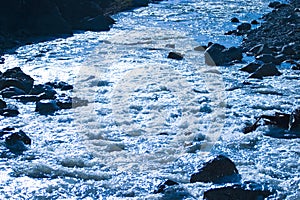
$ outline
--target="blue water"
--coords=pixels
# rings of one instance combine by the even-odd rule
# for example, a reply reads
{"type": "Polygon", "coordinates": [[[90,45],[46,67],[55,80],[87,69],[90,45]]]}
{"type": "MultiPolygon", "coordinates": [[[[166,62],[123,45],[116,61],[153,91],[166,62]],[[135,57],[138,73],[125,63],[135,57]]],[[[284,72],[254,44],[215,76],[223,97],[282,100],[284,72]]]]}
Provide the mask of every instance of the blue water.
{"type": "Polygon", "coordinates": [[[262,16],[268,9],[269,0],[236,1],[196,0],[169,0],[112,16],[117,22],[109,32],[94,32],[76,33],[73,37],[24,46],[17,49],[16,53],[5,55],[6,63],[1,66],[1,71],[17,66],[36,79],[36,83],[44,83],[48,81],[61,80],[73,84],[75,88],[72,95],[89,100],[88,106],[58,112],[52,116],[41,116],[34,112],[35,105],[29,103],[25,105],[11,100],[6,100],[18,106],[21,113],[17,118],[1,118],[1,127],[12,126],[22,129],[33,139],[33,145],[22,155],[16,157],[6,150],[4,143],[0,144],[4,155],[0,160],[0,199],[175,199],[175,195],[184,196],[185,199],[201,199],[204,192],[213,186],[205,183],[189,184],[189,177],[199,166],[214,155],[225,154],[234,161],[242,177],[242,181],[253,181],[278,191],[268,199],[299,199],[300,178],[299,173],[299,139],[285,140],[262,136],[268,131],[268,127],[261,127],[251,134],[245,135],[241,131],[246,122],[253,122],[258,114],[272,114],[276,111],[289,112],[299,104],[299,74],[289,70],[289,66],[283,65],[279,68],[284,75],[260,80],[250,80],[253,84],[244,87],[243,83],[249,75],[238,70],[243,64],[226,67],[205,66],[203,52],[194,51],[194,47],[212,42],[217,42],[229,47],[239,45],[243,38],[234,36],[224,36],[225,32],[234,29],[237,25],[230,22],[231,17],[237,17],[243,22],[249,22],[262,16]],[[178,187],[166,194],[152,194],[157,186],[168,178],[180,183],[178,187]],[[184,54],[184,60],[180,61],[171,60],[166,58],[170,50],[184,54]]]}

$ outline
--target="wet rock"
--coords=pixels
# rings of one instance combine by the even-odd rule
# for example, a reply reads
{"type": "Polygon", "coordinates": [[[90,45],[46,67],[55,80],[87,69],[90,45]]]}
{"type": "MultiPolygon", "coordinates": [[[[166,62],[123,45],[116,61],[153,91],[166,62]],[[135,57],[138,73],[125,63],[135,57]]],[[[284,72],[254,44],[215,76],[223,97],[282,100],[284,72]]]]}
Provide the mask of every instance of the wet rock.
{"type": "Polygon", "coordinates": [[[20,89],[23,90],[28,94],[32,88],[33,87],[34,79],[32,78],[28,75],[23,72],[20,67],[14,67],[16,68],[8,69],[7,71],[0,75],[0,90],[4,89],[4,88],[12,86],[20,89]]]}
{"type": "Polygon", "coordinates": [[[178,183],[174,181],[167,179],[169,180],[167,180],[163,183],[162,183],[158,186],[157,190],[154,191],[154,194],[160,193],[164,192],[165,189],[170,186],[178,185],[178,183]]]}
{"type": "Polygon", "coordinates": [[[69,109],[83,106],[87,106],[88,105],[88,101],[86,100],[81,99],[77,97],[73,97],[72,99],[72,97],[64,96],[60,96],[56,101],[56,103],[59,107],[61,109],[69,109]]]}
{"type": "Polygon", "coordinates": [[[2,109],[6,107],[7,106],[6,102],[1,99],[0,100],[0,109],[2,109]]]}
{"type": "Polygon", "coordinates": [[[36,107],[35,111],[43,115],[49,115],[53,114],[57,111],[61,109],[60,108],[57,104],[55,100],[43,100],[36,102],[36,107]]]}
{"type": "Polygon", "coordinates": [[[238,177],[238,171],[234,163],[228,158],[222,155],[218,155],[217,157],[204,164],[202,168],[198,170],[200,171],[199,172],[192,174],[190,180],[191,183],[200,182],[228,182],[235,181],[238,177]]]}
{"type": "Polygon", "coordinates": [[[41,99],[55,99],[55,96],[57,93],[53,88],[52,86],[45,84],[37,84],[39,85],[34,85],[32,89],[29,94],[31,95],[35,95],[39,97],[41,99]]]}
{"type": "Polygon", "coordinates": [[[73,86],[65,82],[61,81],[57,82],[48,82],[44,85],[50,86],[56,89],[59,89],[63,91],[72,90],[73,88],[73,86]]]}
{"type": "Polygon", "coordinates": [[[284,45],[282,48],[281,53],[287,55],[292,55],[296,54],[296,52],[293,47],[293,45],[284,45]]]}
{"type": "Polygon", "coordinates": [[[20,130],[19,132],[14,132],[10,133],[6,138],[5,136],[5,143],[7,148],[14,153],[20,153],[28,149],[27,148],[25,145],[31,145],[31,140],[24,132],[20,130]]]}
{"type": "Polygon", "coordinates": [[[267,63],[269,64],[264,64],[255,71],[249,78],[253,78],[262,79],[263,77],[270,76],[278,76],[282,74],[283,73],[279,72],[275,65],[271,63],[267,63]]]}
{"type": "Polygon", "coordinates": [[[276,1],[269,3],[268,7],[269,6],[271,8],[275,8],[281,4],[280,2],[276,1]]]}
{"type": "MultiPolygon", "coordinates": [[[[5,58],[1,57],[0,60],[0,64],[4,64],[5,62],[5,58]]],[[[1,72],[0,74],[1,76],[1,72]]]]}
{"type": "Polygon", "coordinates": [[[15,117],[20,114],[17,107],[13,105],[8,104],[5,108],[1,109],[0,110],[0,115],[7,117],[15,117]]]}
{"type": "Polygon", "coordinates": [[[15,99],[21,102],[25,103],[32,102],[36,102],[42,100],[43,98],[42,99],[40,95],[21,95],[17,96],[14,96],[10,98],[15,99]]]}
{"type": "Polygon", "coordinates": [[[86,18],[82,19],[78,25],[75,27],[80,30],[93,31],[106,31],[110,30],[111,25],[115,22],[111,17],[102,15],[98,15],[98,16],[90,18],[86,18]]]}
{"type": "Polygon", "coordinates": [[[3,89],[4,90],[1,90],[0,94],[1,94],[3,98],[10,98],[14,96],[18,96],[27,94],[25,93],[26,92],[18,88],[11,86],[11,87],[3,89]]]}
{"type": "Polygon", "coordinates": [[[244,71],[249,73],[252,73],[256,71],[256,70],[262,65],[256,62],[252,62],[250,63],[244,67],[239,70],[244,71]]]}
{"type": "Polygon", "coordinates": [[[300,70],[300,64],[298,62],[297,64],[293,64],[291,67],[292,70],[300,70]]]}
{"type": "Polygon", "coordinates": [[[263,55],[256,56],[256,60],[262,61],[264,63],[269,63],[280,64],[276,58],[272,55],[270,54],[261,54],[263,55]]]}
{"type": "Polygon", "coordinates": [[[204,199],[207,200],[253,200],[264,199],[273,194],[273,192],[262,188],[251,188],[251,186],[247,185],[232,185],[234,186],[230,186],[219,188],[211,189],[205,192],[204,193],[204,199]]]}
{"type": "Polygon", "coordinates": [[[182,60],[184,58],[183,55],[177,52],[171,52],[169,53],[167,58],[178,60],[182,60]]]}
{"type": "Polygon", "coordinates": [[[252,20],[251,23],[253,25],[258,25],[260,23],[256,20],[252,20]]]}
{"type": "Polygon", "coordinates": [[[233,23],[239,23],[240,22],[238,18],[234,17],[231,19],[232,24],[233,23]]]}
{"type": "Polygon", "coordinates": [[[271,54],[269,55],[273,54],[273,50],[266,45],[262,44],[258,44],[260,45],[257,45],[250,49],[249,52],[253,54],[251,55],[257,56],[263,54],[271,54]]]}
{"type": "Polygon", "coordinates": [[[236,60],[240,60],[243,58],[242,53],[242,49],[240,48],[235,47],[225,48],[225,46],[216,43],[212,45],[205,51],[204,56],[205,54],[205,63],[209,65],[217,65],[217,66],[229,64],[231,62],[236,60]]]}
{"type": "Polygon", "coordinates": [[[251,28],[251,24],[247,23],[244,23],[240,24],[237,28],[238,31],[249,31],[251,28]]]}

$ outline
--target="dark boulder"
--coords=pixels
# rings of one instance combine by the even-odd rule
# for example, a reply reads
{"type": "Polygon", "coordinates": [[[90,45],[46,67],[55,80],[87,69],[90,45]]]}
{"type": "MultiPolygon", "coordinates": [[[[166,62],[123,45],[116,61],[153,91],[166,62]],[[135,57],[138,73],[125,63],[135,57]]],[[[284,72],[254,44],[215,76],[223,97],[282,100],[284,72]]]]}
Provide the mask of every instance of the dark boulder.
{"type": "Polygon", "coordinates": [[[177,52],[171,52],[169,53],[167,58],[178,60],[182,60],[184,58],[183,55],[177,52]]]}
{"type": "Polygon", "coordinates": [[[293,45],[284,45],[282,48],[281,53],[287,55],[295,55],[296,54],[296,50],[295,52],[293,45]]]}
{"type": "Polygon", "coordinates": [[[217,157],[204,164],[202,168],[198,170],[200,171],[199,172],[192,174],[190,180],[191,183],[200,182],[229,182],[236,181],[238,177],[239,179],[238,172],[238,171],[234,163],[228,158],[222,155],[218,155],[217,157]]]}
{"type": "Polygon", "coordinates": [[[67,96],[61,96],[56,99],[56,102],[60,109],[69,109],[83,106],[87,106],[88,105],[88,101],[87,100],[83,100],[77,97],[72,97],[74,98],[67,96]]]}
{"type": "Polygon", "coordinates": [[[257,56],[263,54],[273,54],[273,50],[268,47],[268,46],[264,44],[260,44],[258,45],[257,45],[253,47],[249,50],[251,56],[252,55],[257,56]]]}
{"type": "Polygon", "coordinates": [[[110,28],[115,22],[111,17],[102,15],[98,15],[98,16],[90,18],[90,17],[85,18],[80,21],[76,27],[76,29],[80,30],[93,31],[106,31],[110,30],[110,28]]]}
{"type": "Polygon", "coordinates": [[[220,188],[211,189],[205,192],[204,193],[204,198],[202,199],[209,200],[255,200],[264,199],[273,194],[273,192],[268,190],[264,190],[263,188],[249,188],[249,185],[235,185],[231,186],[228,186],[220,188]]]}
{"type": "Polygon", "coordinates": [[[253,25],[258,25],[260,23],[256,20],[252,20],[251,23],[253,25]]]}
{"type": "Polygon", "coordinates": [[[23,72],[20,67],[14,67],[16,68],[8,69],[7,71],[0,75],[0,90],[1,90],[7,87],[13,86],[25,91],[27,93],[29,93],[33,86],[34,80],[33,78],[23,72]]]}
{"type": "Polygon", "coordinates": [[[60,107],[58,106],[56,101],[54,100],[43,100],[36,102],[36,107],[35,111],[38,112],[43,115],[49,115],[53,114],[57,111],[60,110],[60,107]]]}
{"type": "Polygon", "coordinates": [[[233,23],[239,23],[240,22],[238,18],[234,17],[231,19],[232,24],[233,23]]]}
{"type": "Polygon", "coordinates": [[[165,189],[170,186],[178,185],[178,183],[174,181],[167,179],[169,180],[167,180],[163,183],[162,183],[158,186],[157,190],[154,191],[154,194],[160,193],[164,192],[165,189]]]}
{"type": "Polygon", "coordinates": [[[7,88],[6,88],[2,90],[1,90],[0,94],[1,94],[3,98],[10,98],[16,96],[24,95],[26,94],[25,91],[22,90],[18,88],[12,86],[7,88]]]}
{"type": "Polygon", "coordinates": [[[5,108],[1,109],[0,110],[0,115],[7,117],[15,117],[20,114],[17,107],[13,105],[8,104],[5,108]]]}
{"type": "Polygon", "coordinates": [[[0,109],[2,109],[6,107],[7,106],[6,102],[1,99],[0,100],[0,109]]]}
{"type": "Polygon", "coordinates": [[[16,153],[21,153],[26,150],[27,150],[27,147],[24,145],[31,145],[31,140],[24,132],[20,130],[19,132],[2,131],[2,134],[7,137],[5,137],[5,144],[6,146],[11,152],[16,153]]]}
{"type": "Polygon", "coordinates": [[[73,86],[63,81],[58,81],[60,82],[48,82],[44,85],[50,86],[56,89],[59,89],[63,91],[72,90],[73,88],[73,86]]]}
{"type": "Polygon", "coordinates": [[[32,95],[39,96],[40,99],[55,99],[55,96],[57,93],[53,88],[52,86],[45,84],[37,84],[39,85],[34,85],[32,89],[29,94],[32,95]]]}
{"type": "Polygon", "coordinates": [[[278,65],[276,64],[280,64],[278,61],[273,55],[269,54],[261,54],[263,55],[256,56],[256,60],[261,61],[264,63],[272,63],[278,65]]]}
{"type": "Polygon", "coordinates": [[[275,8],[281,4],[280,2],[276,1],[272,2],[270,2],[268,6],[271,8],[275,8]]]}
{"type": "Polygon", "coordinates": [[[237,35],[243,35],[247,33],[247,32],[251,30],[251,24],[249,23],[243,23],[239,25],[238,24],[237,31],[237,35]]]}
{"type": "Polygon", "coordinates": [[[226,65],[233,61],[238,60],[242,60],[243,56],[242,55],[242,49],[240,48],[235,47],[225,48],[225,46],[216,43],[214,44],[213,44],[206,50],[204,54],[205,56],[205,62],[206,64],[214,66],[214,65],[218,66],[222,65],[226,65]]]}
{"type": "Polygon", "coordinates": [[[239,70],[244,71],[249,73],[252,73],[256,71],[256,70],[262,65],[256,62],[252,62],[250,63],[244,67],[239,70]]]}
{"type": "Polygon", "coordinates": [[[264,64],[255,71],[249,78],[253,78],[262,79],[263,77],[270,76],[278,76],[282,74],[283,73],[279,72],[275,65],[271,63],[267,63],[269,64],[264,64]]]}

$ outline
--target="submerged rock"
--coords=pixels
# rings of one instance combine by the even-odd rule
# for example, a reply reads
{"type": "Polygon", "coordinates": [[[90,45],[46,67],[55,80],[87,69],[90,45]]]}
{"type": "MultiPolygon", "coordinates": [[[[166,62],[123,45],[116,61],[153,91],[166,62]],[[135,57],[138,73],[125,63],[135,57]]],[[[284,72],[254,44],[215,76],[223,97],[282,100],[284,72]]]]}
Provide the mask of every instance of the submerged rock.
{"type": "Polygon", "coordinates": [[[88,101],[86,100],[81,99],[77,97],[72,97],[74,98],[67,96],[60,96],[60,97],[56,99],[56,103],[59,107],[61,109],[69,109],[83,106],[87,106],[88,105],[88,101]]]}
{"type": "Polygon", "coordinates": [[[0,138],[5,138],[5,144],[6,146],[11,152],[16,153],[21,153],[27,149],[26,145],[31,145],[31,139],[27,136],[25,132],[21,131],[21,130],[17,132],[14,128],[9,128],[10,127],[0,130],[0,138]]]}
{"type": "Polygon", "coordinates": [[[234,17],[231,19],[232,24],[233,23],[239,23],[240,22],[238,18],[234,17]]]}
{"type": "Polygon", "coordinates": [[[169,53],[167,58],[178,60],[182,60],[184,58],[183,55],[177,52],[171,52],[169,53]]]}
{"type": "Polygon", "coordinates": [[[171,186],[178,185],[178,183],[174,181],[167,179],[169,180],[167,180],[163,183],[162,183],[158,186],[157,190],[154,191],[154,194],[160,193],[164,192],[167,187],[171,186]]]}
{"type": "Polygon", "coordinates": [[[230,186],[224,187],[211,189],[205,192],[204,193],[204,199],[207,200],[257,200],[264,199],[274,193],[268,190],[264,190],[263,188],[251,188],[251,186],[247,185],[232,185],[234,186],[230,186]]]}
{"type": "Polygon", "coordinates": [[[1,94],[3,98],[10,98],[15,96],[24,95],[26,94],[25,91],[22,90],[13,86],[6,88],[2,90],[1,90],[0,94],[1,94]]]}
{"type": "Polygon", "coordinates": [[[200,182],[231,182],[236,181],[237,178],[239,178],[238,173],[238,171],[234,163],[228,158],[222,155],[218,155],[217,157],[204,164],[202,168],[200,168],[198,172],[191,175],[190,181],[191,183],[200,182]]]}
{"type": "Polygon", "coordinates": [[[19,115],[20,114],[17,107],[13,105],[8,104],[5,108],[0,109],[0,115],[7,117],[15,117],[19,115]]]}
{"type": "Polygon", "coordinates": [[[58,106],[56,101],[54,100],[42,100],[38,102],[36,102],[36,107],[35,111],[43,115],[49,115],[53,114],[57,111],[60,110],[60,107],[58,106]]]}
{"type": "Polygon", "coordinates": [[[2,109],[6,107],[7,106],[6,102],[1,99],[0,100],[0,109],[2,109]]]}

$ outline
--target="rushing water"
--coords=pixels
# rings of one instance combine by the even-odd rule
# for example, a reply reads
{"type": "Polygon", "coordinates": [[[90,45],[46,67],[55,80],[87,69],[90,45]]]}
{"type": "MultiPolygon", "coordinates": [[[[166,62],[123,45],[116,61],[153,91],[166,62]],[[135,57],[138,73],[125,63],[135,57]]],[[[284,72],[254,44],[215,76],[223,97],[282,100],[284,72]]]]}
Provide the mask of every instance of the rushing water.
{"type": "Polygon", "coordinates": [[[72,95],[89,100],[88,106],[58,112],[52,116],[42,116],[34,112],[35,104],[23,104],[10,100],[11,104],[17,104],[21,113],[17,118],[1,118],[1,127],[12,126],[22,129],[33,139],[33,144],[23,155],[15,156],[6,150],[5,145],[1,142],[2,155],[0,161],[1,184],[0,199],[124,199],[128,198],[143,199],[201,199],[204,191],[209,189],[213,185],[201,183],[189,184],[189,176],[212,155],[221,154],[227,155],[236,163],[243,181],[253,181],[264,185],[278,192],[269,199],[300,199],[299,139],[286,140],[262,136],[268,131],[267,127],[262,127],[250,134],[244,135],[241,131],[246,122],[253,122],[258,114],[272,114],[276,111],[289,112],[299,104],[299,75],[286,65],[279,67],[284,75],[260,80],[247,80],[248,74],[238,70],[242,65],[223,67],[205,66],[203,52],[193,51],[194,47],[212,41],[229,46],[241,44],[242,37],[224,36],[225,32],[234,29],[236,25],[229,22],[232,17],[237,17],[242,21],[248,22],[259,17],[267,10],[268,0],[235,1],[231,0],[171,0],[115,15],[117,22],[109,32],[96,33],[92,32],[78,33],[71,37],[21,47],[13,54],[5,55],[6,63],[1,66],[2,71],[19,65],[39,83],[60,80],[74,84],[75,88],[72,95]],[[158,184],[168,178],[180,183],[176,190],[167,192],[163,195],[153,193],[158,184]],[[171,60],[166,58],[170,50],[182,53],[186,56],[182,61],[171,60]],[[242,84],[245,80],[250,81],[251,85],[242,84]]]}

